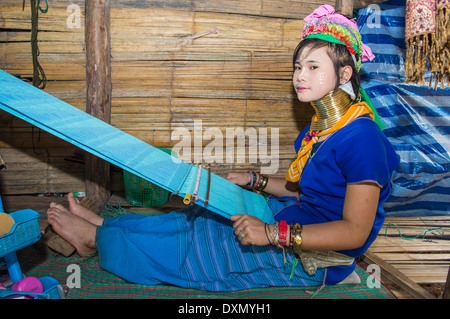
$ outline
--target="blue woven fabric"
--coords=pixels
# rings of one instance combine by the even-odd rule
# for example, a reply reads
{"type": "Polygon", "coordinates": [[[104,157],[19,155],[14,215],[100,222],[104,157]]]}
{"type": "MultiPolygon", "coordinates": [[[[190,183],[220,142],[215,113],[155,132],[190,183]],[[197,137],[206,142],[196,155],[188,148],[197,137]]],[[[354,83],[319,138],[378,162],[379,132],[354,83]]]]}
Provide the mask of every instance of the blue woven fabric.
{"type": "MultiPolygon", "coordinates": [[[[405,83],[405,72],[404,65],[406,48],[405,39],[405,0],[393,0],[379,5],[380,11],[367,8],[359,11],[358,23],[362,36],[363,42],[371,48],[376,57],[373,61],[364,63],[363,68],[362,85],[371,99],[386,127],[384,132],[401,158],[400,164],[394,173],[392,193],[385,205],[387,216],[416,216],[450,214],[450,152],[450,88],[442,89],[434,89],[434,82],[431,87],[405,83]]],[[[427,73],[425,78],[430,80],[431,74],[427,73]]]]}
{"type": "MultiPolygon", "coordinates": [[[[183,197],[187,194],[192,194],[198,171],[198,167],[181,161],[162,151],[88,114],[5,72],[0,70],[0,108],[66,141],[107,161],[178,195],[183,197]]],[[[267,223],[273,223],[272,213],[264,197],[256,193],[245,190],[217,175],[211,173],[211,184],[209,198],[208,209],[225,217],[229,217],[238,213],[255,215],[267,223]]],[[[199,200],[195,202],[203,207],[206,198],[208,178],[208,172],[203,168],[198,193],[199,200]]]]}
{"type": "Polygon", "coordinates": [[[299,262],[290,278],[294,259],[291,253],[286,253],[287,262],[285,264],[282,250],[272,245],[263,246],[241,245],[234,234],[231,221],[198,206],[193,206],[185,209],[157,216],[127,215],[106,219],[104,225],[97,230],[97,248],[102,268],[130,282],[150,285],[159,284],[170,284],[183,287],[211,291],[235,291],[244,289],[270,287],[304,287],[321,285],[324,279],[325,269],[318,269],[315,275],[307,275],[299,262]]]}

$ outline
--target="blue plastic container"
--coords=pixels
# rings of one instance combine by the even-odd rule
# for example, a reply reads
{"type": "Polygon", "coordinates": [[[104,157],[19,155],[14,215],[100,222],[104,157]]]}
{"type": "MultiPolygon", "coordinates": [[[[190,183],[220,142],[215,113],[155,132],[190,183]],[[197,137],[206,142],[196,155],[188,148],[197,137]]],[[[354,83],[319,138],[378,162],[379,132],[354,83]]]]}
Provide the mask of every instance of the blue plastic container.
{"type": "Polygon", "coordinates": [[[21,249],[26,247],[38,241],[41,237],[38,220],[36,219],[41,215],[33,210],[29,209],[25,209],[8,214],[14,219],[15,223],[9,233],[2,236],[0,236],[0,258],[11,252],[14,252],[21,249]]]}
{"type": "MultiPolygon", "coordinates": [[[[23,277],[18,260],[17,261],[16,251],[35,243],[40,239],[41,235],[38,221],[39,213],[30,209],[27,209],[9,213],[15,222],[9,233],[0,237],[0,258],[4,257],[10,276],[12,283],[16,282],[23,279],[23,277]]],[[[46,275],[45,277],[38,278],[41,282],[43,286],[43,293],[25,292],[20,292],[9,290],[0,290],[0,298],[14,298],[24,296],[35,296],[36,299],[61,299],[60,291],[58,290],[59,282],[55,279],[46,275]]]]}
{"type": "Polygon", "coordinates": [[[4,256],[11,279],[13,283],[23,279],[22,274],[15,252],[32,244],[38,241],[41,236],[38,220],[39,214],[33,210],[29,209],[25,209],[11,213],[10,216],[14,219],[15,223],[9,233],[6,234],[0,237],[0,258],[4,256]]]}

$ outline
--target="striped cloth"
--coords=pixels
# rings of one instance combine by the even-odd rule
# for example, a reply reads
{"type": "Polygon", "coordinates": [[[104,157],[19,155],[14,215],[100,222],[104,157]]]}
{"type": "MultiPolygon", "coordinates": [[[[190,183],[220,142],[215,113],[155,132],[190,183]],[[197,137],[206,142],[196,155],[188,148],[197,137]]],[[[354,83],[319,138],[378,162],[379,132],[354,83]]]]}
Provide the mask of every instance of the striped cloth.
{"type": "Polygon", "coordinates": [[[291,277],[294,259],[291,254],[286,253],[287,263],[284,263],[283,252],[273,246],[242,246],[237,240],[230,220],[209,211],[199,206],[190,206],[184,209],[166,214],[151,217],[134,214],[127,214],[106,219],[104,225],[97,230],[97,247],[100,257],[100,264],[103,269],[130,282],[149,285],[162,284],[170,284],[186,288],[210,291],[236,291],[245,289],[277,286],[281,287],[308,286],[317,286],[324,281],[324,269],[318,269],[315,275],[311,276],[305,273],[302,266],[296,267],[291,277]]]}
{"type": "MultiPolygon", "coordinates": [[[[389,289],[382,284],[378,285],[375,274],[370,274],[357,264],[355,270],[361,280],[361,284],[352,284],[325,286],[318,284],[314,286],[303,287],[290,280],[291,284],[283,287],[264,287],[231,291],[210,291],[179,287],[168,284],[147,285],[132,283],[101,268],[99,255],[86,259],[75,254],[69,257],[49,253],[38,244],[30,246],[17,252],[17,257],[24,275],[38,277],[50,276],[57,280],[60,284],[72,287],[68,292],[67,299],[110,299],[115,298],[126,299],[193,299],[197,300],[230,299],[335,299],[343,298],[348,299],[392,299],[396,298],[389,289]]],[[[134,213],[117,207],[110,207],[106,210],[101,212],[101,216],[108,218],[134,213]]],[[[276,254],[276,264],[283,265],[279,250],[276,254]]],[[[156,217],[161,213],[148,212],[143,215],[156,217]]],[[[40,220],[46,220],[46,212],[41,212],[40,220]]],[[[286,269],[290,272],[291,266],[285,264],[286,269]]],[[[223,218],[216,214],[212,214],[217,219],[223,218]]],[[[301,267],[297,265],[296,276],[301,267]]],[[[274,278],[279,278],[281,274],[277,274],[274,278]]],[[[215,221],[210,221],[211,226],[215,221]]]]}
{"type": "MultiPolygon", "coordinates": [[[[394,183],[391,195],[384,205],[388,216],[420,216],[449,214],[450,210],[450,194],[448,190],[450,186],[450,106],[449,102],[450,88],[434,90],[434,82],[430,87],[404,83],[405,71],[404,66],[406,45],[405,44],[405,0],[393,0],[379,5],[375,5],[359,11],[358,22],[364,43],[370,46],[376,57],[373,61],[364,63],[362,70],[362,85],[373,102],[386,127],[384,132],[401,158],[401,162],[393,176],[394,183]]],[[[431,79],[431,74],[427,74],[427,79],[431,79]]]]}
{"type": "Polygon", "coordinates": [[[42,250],[30,247],[18,252],[18,257],[22,269],[26,276],[33,276],[38,277],[51,276],[63,285],[69,284],[72,288],[68,292],[67,299],[153,299],[159,302],[168,299],[185,299],[205,301],[215,299],[227,300],[232,299],[240,299],[244,300],[253,299],[351,299],[393,299],[397,298],[383,285],[375,286],[375,279],[358,265],[355,270],[361,279],[361,284],[357,285],[351,284],[345,285],[303,287],[272,287],[248,289],[226,292],[214,292],[177,287],[172,285],[144,285],[131,283],[112,274],[102,269],[100,265],[98,256],[86,260],[75,255],[67,258],[60,255],[45,255],[42,250]],[[79,269],[80,286],[76,285],[76,273],[74,269],[79,269]]]}

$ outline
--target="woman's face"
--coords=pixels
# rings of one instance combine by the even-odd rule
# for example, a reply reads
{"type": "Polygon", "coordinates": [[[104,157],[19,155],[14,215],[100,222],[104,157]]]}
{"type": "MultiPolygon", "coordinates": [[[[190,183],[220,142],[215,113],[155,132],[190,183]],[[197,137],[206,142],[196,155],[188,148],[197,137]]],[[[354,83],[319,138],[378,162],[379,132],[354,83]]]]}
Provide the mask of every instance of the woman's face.
{"type": "Polygon", "coordinates": [[[332,61],[327,52],[327,47],[323,47],[312,49],[305,47],[299,55],[295,63],[295,69],[293,77],[293,84],[297,93],[298,99],[302,102],[310,102],[320,99],[335,88],[337,82],[337,78],[333,62],[332,61]]]}

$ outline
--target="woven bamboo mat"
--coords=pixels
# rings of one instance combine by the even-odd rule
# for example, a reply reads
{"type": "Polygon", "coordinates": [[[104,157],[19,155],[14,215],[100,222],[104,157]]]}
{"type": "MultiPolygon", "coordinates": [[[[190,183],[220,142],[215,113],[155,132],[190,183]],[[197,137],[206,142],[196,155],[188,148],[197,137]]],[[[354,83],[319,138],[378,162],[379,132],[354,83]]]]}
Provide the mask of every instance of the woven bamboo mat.
{"type": "Polygon", "coordinates": [[[187,289],[166,285],[159,285],[149,286],[130,283],[100,268],[98,257],[84,260],[76,255],[67,258],[59,255],[40,254],[36,248],[30,247],[19,252],[18,257],[22,269],[27,276],[33,276],[37,277],[50,276],[56,279],[62,284],[66,284],[68,279],[72,272],[68,265],[76,265],[80,267],[80,288],[70,288],[66,299],[203,299],[312,299],[395,299],[394,295],[382,284],[377,287],[370,288],[367,281],[373,282],[368,273],[362,268],[358,266],[356,270],[361,279],[361,284],[318,287],[273,287],[253,289],[231,292],[210,292],[187,289]]]}

